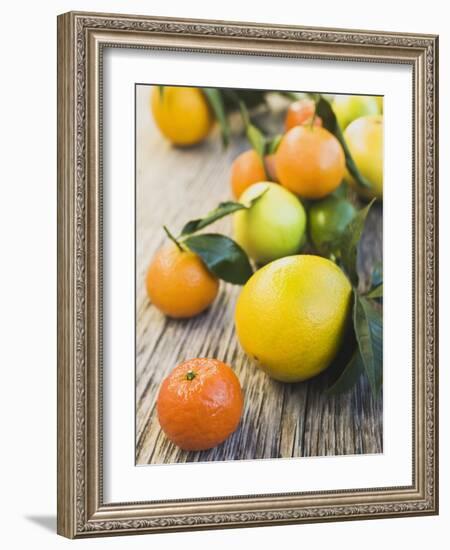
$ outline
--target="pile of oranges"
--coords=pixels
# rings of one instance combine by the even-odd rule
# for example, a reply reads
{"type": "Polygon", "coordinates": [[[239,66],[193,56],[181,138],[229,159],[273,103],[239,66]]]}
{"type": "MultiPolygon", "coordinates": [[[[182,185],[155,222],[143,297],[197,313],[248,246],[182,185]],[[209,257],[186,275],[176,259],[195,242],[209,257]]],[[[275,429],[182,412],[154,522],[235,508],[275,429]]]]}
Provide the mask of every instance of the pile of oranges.
{"type": "MultiPolygon", "coordinates": [[[[347,170],[346,155],[341,141],[324,126],[324,122],[316,113],[316,102],[304,97],[290,104],[285,114],[284,132],[275,151],[262,155],[254,149],[245,150],[233,162],[230,169],[230,192],[235,199],[245,202],[263,190],[263,195],[255,206],[235,214],[235,239],[259,268],[245,285],[236,306],[236,332],[242,347],[270,377],[287,382],[295,382],[307,379],[326,369],[336,354],[348,321],[352,287],[339,267],[323,254],[322,244],[326,235],[329,242],[336,232],[343,231],[356,212],[355,206],[334,194],[345,180],[364,198],[382,197],[382,117],[378,100],[369,97],[366,102],[358,96],[336,97],[333,107],[345,123],[340,122],[348,147],[360,171],[370,183],[370,188],[360,189],[347,170]],[[309,233],[313,245],[320,254],[300,254],[309,233]]],[[[162,429],[171,441],[184,450],[204,450],[220,444],[237,429],[243,410],[243,394],[238,380],[231,367],[214,358],[194,358],[177,366],[161,384],[157,405],[158,418],[162,429]]],[[[210,306],[218,294],[219,281],[202,260],[180,241],[173,240],[162,247],[152,259],[146,275],[146,288],[150,303],[171,318],[188,318],[199,314],[210,306]]],[[[213,113],[199,88],[164,88],[163,92],[156,87],[152,91],[151,108],[156,123],[164,136],[177,146],[191,146],[205,139],[214,125],[213,113]]]]}

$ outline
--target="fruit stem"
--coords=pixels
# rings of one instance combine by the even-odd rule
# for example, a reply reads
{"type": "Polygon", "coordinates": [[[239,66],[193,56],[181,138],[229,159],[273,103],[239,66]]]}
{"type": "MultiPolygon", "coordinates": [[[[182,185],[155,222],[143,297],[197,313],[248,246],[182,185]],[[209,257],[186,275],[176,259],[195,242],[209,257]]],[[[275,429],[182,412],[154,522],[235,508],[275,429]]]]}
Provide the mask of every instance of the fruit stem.
{"type": "Polygon", "coordinates": [[[168,226],[163,225],[163,228],[170,240],[172,240],[176,245],[179,249],[179,250],[183,252],[184,250],[180,243],[169,230],[167,227],[168,226]]]}
{"type": "Polygon", "coordinates": [[[186,379],[190,381],[191,381],[196,377],[196,373],[191,370],[189,370],[186,374],[186,379]]]}

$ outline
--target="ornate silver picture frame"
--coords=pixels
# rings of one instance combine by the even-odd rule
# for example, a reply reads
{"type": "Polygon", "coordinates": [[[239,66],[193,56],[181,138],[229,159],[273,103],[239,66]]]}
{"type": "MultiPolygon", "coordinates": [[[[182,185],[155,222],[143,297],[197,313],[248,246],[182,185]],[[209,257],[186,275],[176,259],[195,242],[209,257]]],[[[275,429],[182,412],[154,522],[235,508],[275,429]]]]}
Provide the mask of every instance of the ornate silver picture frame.
{"type": "Polygon", "coordinates": [[[69,538],[189,530],[426,515],[438,514],[438,221],[438,37],[430,35],[297,27],[260,24],[160,18],[138,16],[71,12],[58,16],[58,533],[69,538]],[[412,67],[413,83],[412,123],[413,127],[412,175],[413,323],[411,348],[413,372],[412,458],[412,485],[402,486],[317,491],[171,500],[152,500],[151,489],[145,502],[104,502],[103,447],[103,189],[102,119],[103,55],[105,48],[140,48],[150,53],[156,50],[226,55],[231,54],[309,59],[402,64],[412,67]]]}

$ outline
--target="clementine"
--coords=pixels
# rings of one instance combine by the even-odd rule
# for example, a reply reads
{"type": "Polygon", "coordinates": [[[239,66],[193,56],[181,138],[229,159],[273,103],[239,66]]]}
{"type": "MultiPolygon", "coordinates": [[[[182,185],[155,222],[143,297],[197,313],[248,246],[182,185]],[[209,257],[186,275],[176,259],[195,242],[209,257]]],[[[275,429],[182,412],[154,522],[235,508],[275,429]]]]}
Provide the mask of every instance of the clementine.
{"type": "Polygon", "coordinates": [[[287,132],[281,141],[276,153],[275,165],[278,178],[282,185],[302,198],[311,199],[317,199],[322,198],[334,191],[340,185],[345,173],[345,158],[343,149],[336,137],[327,130],[318,126],[296,126],[287,132]]]}
{"type": "Polygon", "coordinates": [[[169,242],[158,251],[150,263],[146,278],[146,288],[149,299],[158,309],[170,317],[179,318],[185,318],[194,316],[202,312],[214,301],[219,289],[219,281],[207,268],[200,258],[189,250],[180,249],[175,243],[169,242]]]}
{"type": "Polygon", "coordinates": [[[240,154],[233,162],[231,169],[231,186],[233,194],[238,199],[245,189],[254,183],[267,180],[265,167],[261,158],[254,149],[250,149],[240,154]]]}
{"type": "Polygon", "coordinates": [[[155,122],[163,135],[175,145],[180,146],[189,146],[197,144],[206,138],[212,129],[214,118],[208,103],[201,89],[189,87],[165,86],[162,91],[156,85],[152,90],[150,103],[155,122]]]}
{"type": "Polygon", "coordinates": [[[307,125],[312,123],[317,126],[322,126],[322,120],[319,116],[315,116],[315,102],[310,99],[304,98],[290,104],[285,117],[285,130],[287,131],[296,126],[301,125],[307,125]]]}
{"type": "Polygon", "coordinates": [[[160,389],[157,401],[157,413],[162,430],[170,440],[184,450],[193,451],[205,450],[217,446],[236,430],[241,418],[243,407],[243,396],[239,380],[230,366],[216,359],[202,358],[195,358],[183,362],[176,367],[162,383],[160,389]]]}

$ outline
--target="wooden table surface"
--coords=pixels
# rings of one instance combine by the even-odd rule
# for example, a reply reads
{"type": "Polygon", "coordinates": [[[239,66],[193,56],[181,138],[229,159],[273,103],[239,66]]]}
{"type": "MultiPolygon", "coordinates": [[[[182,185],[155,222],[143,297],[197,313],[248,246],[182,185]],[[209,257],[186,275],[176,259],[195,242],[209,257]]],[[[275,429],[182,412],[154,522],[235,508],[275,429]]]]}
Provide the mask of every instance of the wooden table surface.
{"type": "MultiPolygon", "coordinates": [[[[377,453],[382,452],[382,399],[373,400],[365,378],[361,378],[354,390],[338,396],[328,396],[324,393],[326,374],[299,384],[284,384],[272,380],[254,366],[241,349],[236,339],[233,318],[235,302],[241,288],[222,282],[219,294],[212,307],[199,316],[186,320],[175,320],[167,318],[151,305],[145,293],[144,278],[150,259],[166,238],[162,228],[164,223],[176,233],[186,221],[210,211],[220,200],[230,200],[229,175],[231,162],[240,151],[248,147],[245,138],[234,138],[230,147],[224,150],[216,134],[198,147],[183,150],[171,147],[154,126],[148,107],[150,87],[137,87],[137,113],[136,250],[136,464],[144,464],[296,457],[377,453]],[[244,392],[245,404],[242,421],[237,431],[221,445],[208,451],[184,452],[167,440],[158,423],[155,405],[160,383],[177,364],[192,357],[215,357],[231,365],[240,380],[244,392]]],[[[366,265],[381,254],[381,208],[374,210],[370,221],[372,229],[366,236],[366,265]]],[[[231,221],[227,218],[216,223],[211,229],[231,235],[231,221]]]]}

